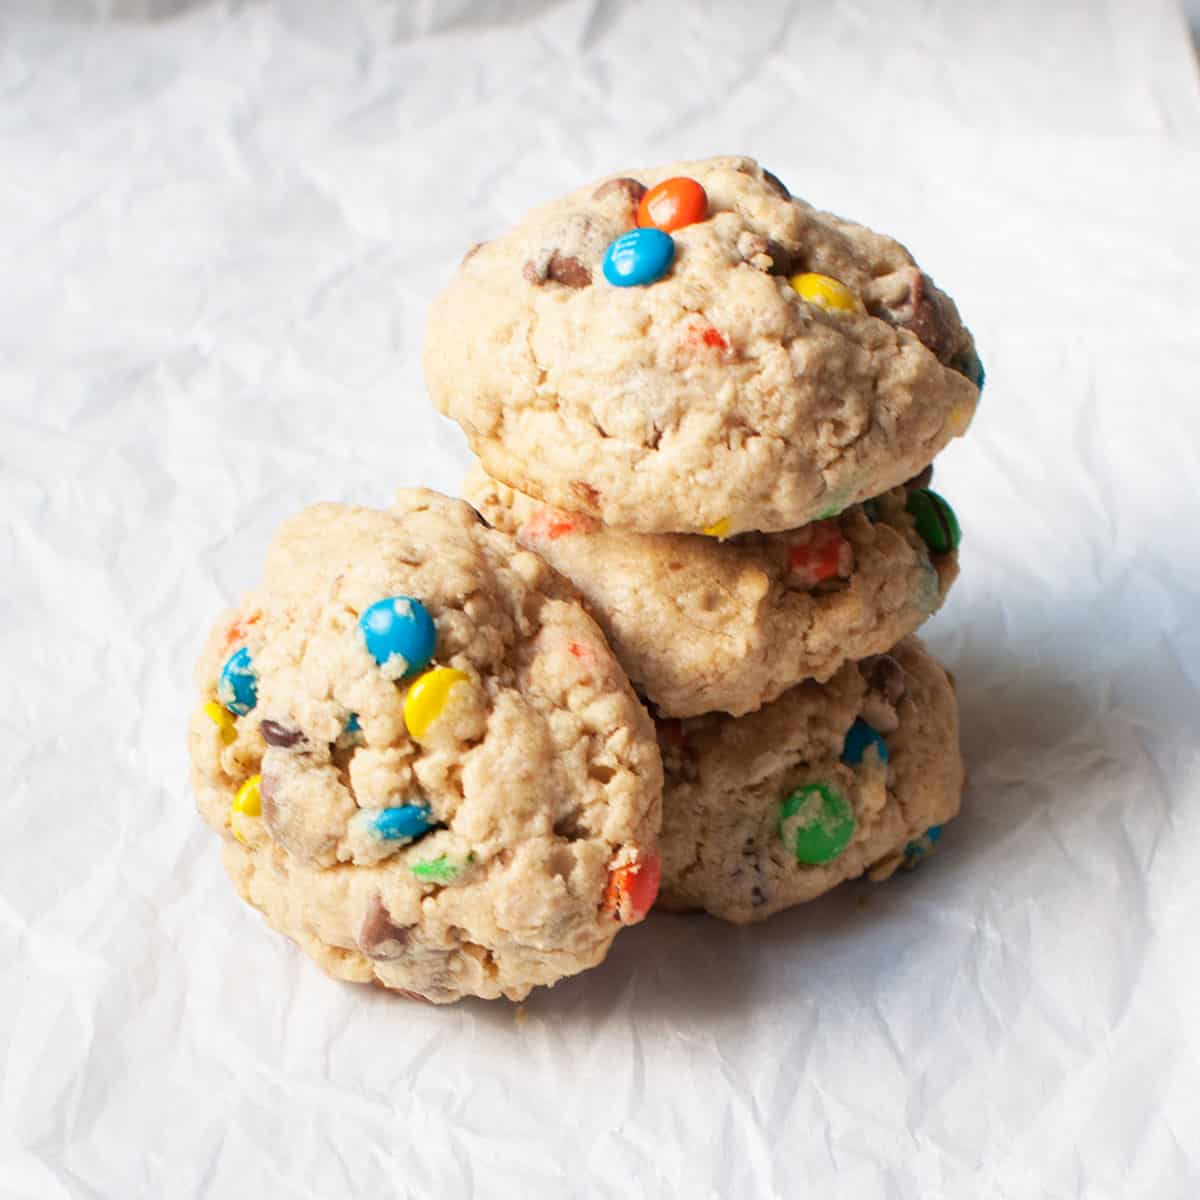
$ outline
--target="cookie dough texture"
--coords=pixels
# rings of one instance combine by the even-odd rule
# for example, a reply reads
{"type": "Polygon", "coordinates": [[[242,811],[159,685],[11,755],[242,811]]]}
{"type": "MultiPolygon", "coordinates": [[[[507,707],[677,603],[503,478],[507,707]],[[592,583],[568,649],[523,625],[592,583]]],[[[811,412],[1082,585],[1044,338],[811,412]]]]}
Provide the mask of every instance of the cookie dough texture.
{"type": "Polygon", "coordinates": [[[818,527],[773,534],[746,534],[725,543],[702,535],[671,534],[647,535],[603,527],[591,517],[554,510],[497,482],[477,468],[468,475],[463,492],[488,520],[543,556],[577,586],[635,686],[653,703],[659,715],[682,717],[713,711],[742,715],[761,707],[803,679],[827,680],[846,662],[881,652],[918,628],[941,604],[958,571],[955,552],[932,557],[905,508],[906,490],[898,487],[864,506],[855,505],[818,527]],[[813,538],[843,538],[841,575],[815,583],[804,574],[802,550],[813,538]]]}
{"type": "Polygon", "coordinates": [[[883,880],[901,864],[906,843],[957,815],[964,779],[958,741],[958,707],[948,675],[916,639],[907,639],[887,655],[844,666],[827,684],[803,683],[760,711],[745,717],[707,716],[659,725],[665,770],[661,908],[676,910],[700,909],[734,923],[750,923],[821,895],[843,881],[864,875],[883,880]],[[778,835],[780,801],[801,785],[826,782],[851,801],[857,821],[853,839],[840,856],[823,865],[799,864],[778,835]],[[886,764],[870,749],[857,767],[841,762],[845,734],[859,716],[885,737],[889,753],[886,764]]]}
{"type": "Polygon", "coordinates": [[[954,307],[897,242],[790,197],[779,181],[748,158],[724,157],[628,172],[536,209],[512,231],[471,251],[431,311],[425,357],[427,381],[436,407],[459,423],[490,475],[542,501],[638,532],[698,532],[724,521],[729,532],[791,530],[901,483],[923,469],[953,436],[965,432],[978,399],[979,359],[954,307]],[[666,276],[648,286],[617,288],[605,282],[601,263],[609,242],[632,227],[640,190],[677,174],[696,178],[708,193],[709,217],[673,232],[676,256],[666,276]],[[787,280],[797,271],[833,275],[862,298],[862,312],[831,311],[803,301],[787,280]]]}
{"type": "Polygon", "coordinates": [[[516,998],[601,962],[620,923],[604,902],[610,871],[653,854],[660,820],[661,764],[651,722],[572,587],[540,559],[485,525],[468,505],[425,491],[408,491],[385,512],[326,503],[285,522],[269,551],[262,587],[217,624],[196,671],[201,704],[190,725],[192,772],[200,813],[224,840],[224,863],[241,896],[336,977],[385,985],[441,1004],[467,995],[516,998]],[[438,629],[435,664],[466,672],[420,745],[409,736],[402,713],[409,681],[391,682],[366,649],[357,618],[374,601],[399,594],[418,598],[438,629]],[[258,704],[224,734],[202,707],[214,698],[220,665],[238,645],[248,646],[258,678],[258,704]],[[437,822],[435,830],[401,848],[378,837],[369,818],[379,808],[426,803],[437,822]],[[260,772],[261,817],[230,810],[238,786],[260,772]],[[362,730],[345,730],[352,713],[362,730]]]}

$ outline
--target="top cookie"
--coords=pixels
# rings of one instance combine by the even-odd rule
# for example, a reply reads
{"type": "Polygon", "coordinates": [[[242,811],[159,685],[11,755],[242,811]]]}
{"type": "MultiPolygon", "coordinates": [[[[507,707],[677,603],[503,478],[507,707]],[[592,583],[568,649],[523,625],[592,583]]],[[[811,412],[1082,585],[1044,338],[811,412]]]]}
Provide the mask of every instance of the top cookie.
{"type": "Polygon", "coordinates": [[[201,702],[190,727],[193,776],[201,815],[226,838],[225,864],[243,896],[332,973],[343,978],[377,982],[441,1003],[467,995],[521,999],[532,989],[599,963],[619,927],[643,916],[656,888],[661,766],[651,723],[572,587],[540,559],[485,525],[467,505],[426,491],[408,491],[385,512],[327,503],[288,520],[271,546],[263,586],[217,625],[197,670],[201,702]]]}
{"type": "Polygon", "coordinates": [[[425,360],[429,388],[439,409],[459,422],[490,475],[546,502],[642,533],[776,531],[796,528],[898,485],[924,468],[951,437],[965,432],[977,402],[982,368],[954,306],[892,239],[809,207],[749,158],[724,157],[634,172],[587,187],[536,210],[512,231],[471,251],[431,312],[425,360]],[[672,229],[639,228],[639,215],[672,229]],[[657,187],[679,177],[699,183],[667,187],[657,187]]]}

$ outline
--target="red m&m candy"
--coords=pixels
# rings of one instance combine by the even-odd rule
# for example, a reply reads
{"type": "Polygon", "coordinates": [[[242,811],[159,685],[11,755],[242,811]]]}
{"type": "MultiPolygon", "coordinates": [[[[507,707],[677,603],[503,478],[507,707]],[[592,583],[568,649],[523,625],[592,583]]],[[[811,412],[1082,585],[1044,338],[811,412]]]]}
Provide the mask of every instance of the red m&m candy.
{"type": "Polygon", "coordinates": [[[646,193],[638,205],[637,222],[640,227],[654,227],[667,232],[704,220],[707,214],[707,196],[703,187],[695,180],[687,177],[675,177],[661,182],[646,193]]]}
{"type": "Polygon", "coordinates": [[[797,538],[788,548],[788,562],[792,583],[798,586],[810,587],[827,579],[848,576],[852,567],[852,550],[846,538],[842,534],[837,520],[818,521],[799,531],[797,538]]]}
{"type": "Polygon", "coordinates": [[[624,925],[639,923],[647,914],[657,898],[661,877],[661,861],[657,854],[639,859],[615,869],[610,874],[604,898],[604,908],[611,911],[624,925]]]}

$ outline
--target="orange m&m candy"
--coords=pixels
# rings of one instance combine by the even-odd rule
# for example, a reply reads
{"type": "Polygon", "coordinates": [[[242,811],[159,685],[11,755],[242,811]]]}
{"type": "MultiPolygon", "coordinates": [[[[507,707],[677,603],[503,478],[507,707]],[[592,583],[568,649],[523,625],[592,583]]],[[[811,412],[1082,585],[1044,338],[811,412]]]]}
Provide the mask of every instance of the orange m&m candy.
{"type": "Polygon", "coordinates": [[[852,548],[842,533],[836,520],[814,522],[802,530],[788,549],[788,562],[792,583],[808,587],[831,578],[848,576],[852,567],[852,548]]]}
{"type": "Polygon", "coordinates": [[[642,227],[654,227],[666,232],[670,232],[705,219],[707,212],[707,196],[703,187],[696,181],[688,177],[674,177],[660,183],[646,192],[639,204],[637,212],[637,224],[642,227]]]}
{"type": "Polygon", "coordinates": [[[657,854],[645,858],[641,858],[611,871],[604,898],[604,908],[611,911],[624,925],[639,923],[647,914],[657,898],[661,877],[661,860],[657,854]]]}
{"type": "Polygon", "coordinates": [[[562,536],[580,532],[591,532],[599,525],[594,519],[582,514],[571,513],[548,506],[544,506],[536,510],[520,529],[518,536],[532,540],[544,539],[555,540],[562,536]]]}

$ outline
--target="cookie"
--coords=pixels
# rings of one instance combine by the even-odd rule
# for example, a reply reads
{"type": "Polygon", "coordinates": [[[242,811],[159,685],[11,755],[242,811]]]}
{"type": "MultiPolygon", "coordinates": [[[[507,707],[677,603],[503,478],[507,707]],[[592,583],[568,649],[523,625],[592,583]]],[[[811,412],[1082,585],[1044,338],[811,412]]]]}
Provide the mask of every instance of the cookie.
{"type": "Polygon", "coordinates": [[[803,679],[827,680],[846,662],[882,652],[919,627],[940,605],[957,575],[957,544],[931,533],[928,544],[909,505],[924,513],[926,490],[899,488],[802,529],[772,534],[746,534],[724,542],[700,535],[636,533],[603,527],[593,518],[548,507],[494,481],[476,467],[464,484],[464,494],[488,520],[546,558],[578,587],[631,680],[663,716],[686,717],[717,710],[739,716],[763,706],[803,679]]]}
{"type": "Polygon", "coordinates": [[[573,588],[540,558],[484,524],[468,505],[425,490],[403,492],[386,512],[328,503],[311,508],[284,523],[269,552],[262,586],[217,624],[196,670],[200,701],[190,726],[192,774],[201,815],[224,839],[224,863],[240,894],[335,977],[385,985],[442,1004],[468,995],[514,999],[601,962],[617,930],[644,917],[657,887],[662,768],[651,722],[573,588]]]}
{"type": "Polygon", "coordinates": [[[672,910],[700,909],[734,923],[750,923],[820,895],[842,882],[865,874],[878,881],[922,857],[958,810],[964,777],[958,742],[957,704],[949,676],[916,639],[911,637],[885,655],[844,666],[827,684],[802,683],[756,713],[741,718],[713,715],[659,724],[665,771],[662,836],[663,878],[659,906],[672,910]]]}
{"type": "Polygon", "coordinates": [[[504,236],[474,248],[431,310],[424,363],[429,387],[438,409],[459,422],[489,475],[547,503],[639,532],[785,531],[822,519],[913,477],[972,420],[983,372],[954,306],[897,242],[801,202],[750,158],[724,157],[626,173],[539,208],[504,236]]]}

